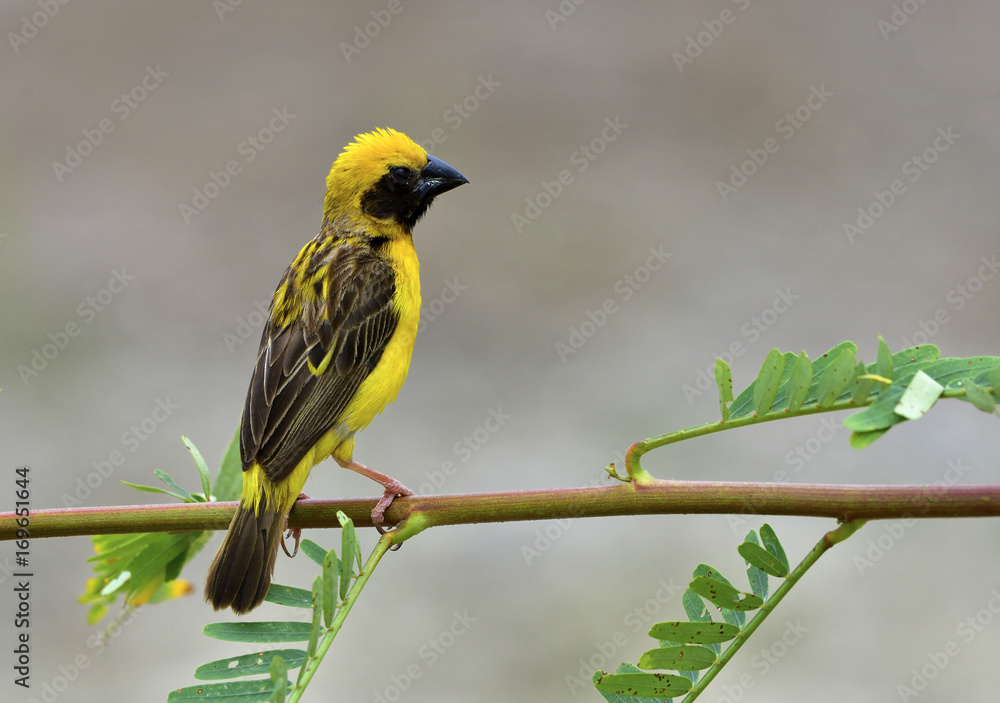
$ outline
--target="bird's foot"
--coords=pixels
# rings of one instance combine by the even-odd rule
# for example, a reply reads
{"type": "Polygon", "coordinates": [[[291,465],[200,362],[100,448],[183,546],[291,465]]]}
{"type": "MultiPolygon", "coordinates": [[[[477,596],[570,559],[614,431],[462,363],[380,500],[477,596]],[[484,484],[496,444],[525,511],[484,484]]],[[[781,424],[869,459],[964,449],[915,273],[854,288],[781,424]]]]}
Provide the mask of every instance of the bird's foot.
{"type": "Polygon", "coordinates": [[[398,497],[414,495],[412,491],[395,479],[390,479],[390,482],[383,484],[385,489],[383,495],[371,512],[372,521],[379,534],[386,534],[382,526],[384,521],[384,512],[391,504],[394,499],[398,497]]]}
{"type": "Polygon", "coordinates": [[[380,534],[385,534],[382,525],[384,521],[384,512],[396,497],[413,495],[413,492],[397,480],[353,460],[345,462],[337,459],[338,463],[344,468],[354,471],[375,481],[384,487],[384,494],[372,511],[371,515],[373,523],[380,534]]]}
{"type": "MultiPolygon", "coordinates": [[[[285,515],[283,533],[281,537],[281,546],[286,555],[292,558],[296,556],[298,551],[302,532],[301,528],[295,528],[293,529],[288,527],[288,514],[285,515]],[[294,551],[290,553],[285,543],[286,537],[294,537],[294,551]]],[[[309,498],[309,496],[302,491],[296,500],[309,498]]]]}

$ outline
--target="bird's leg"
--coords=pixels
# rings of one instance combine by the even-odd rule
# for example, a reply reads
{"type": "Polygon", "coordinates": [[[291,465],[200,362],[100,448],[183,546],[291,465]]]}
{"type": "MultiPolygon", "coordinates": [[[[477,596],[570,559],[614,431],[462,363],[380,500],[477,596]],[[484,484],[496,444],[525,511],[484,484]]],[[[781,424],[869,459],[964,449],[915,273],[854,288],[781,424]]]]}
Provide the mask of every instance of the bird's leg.
{"type": "MultiPolygon", "coordinates": [[[[286,513],[284,520],[284,526],[283,533],[281,537],[281,546],[286,555],[294,558],[297,554],[301,537],[301,528],[292,529],[288,527],[288,514],[286,513]],[[286,536],[293,536],[295,541],[293,552],[289,553],[285,541],[286,536]]],[[[301,491],[296,500],[309,498],[309,496],[301,491]]]]}
{"type": "Polygon", "coordinates": [[[355,461],[344,462],[337,460],[341,467],[354,471],[371,479],[384,487],[384,494],[373,509],[371,515],[373,523],[380,534],[385,534],[382,525],[384,521],[384,512],[396,497],[413,495],[413,492],[397,480],[355,461]]]}

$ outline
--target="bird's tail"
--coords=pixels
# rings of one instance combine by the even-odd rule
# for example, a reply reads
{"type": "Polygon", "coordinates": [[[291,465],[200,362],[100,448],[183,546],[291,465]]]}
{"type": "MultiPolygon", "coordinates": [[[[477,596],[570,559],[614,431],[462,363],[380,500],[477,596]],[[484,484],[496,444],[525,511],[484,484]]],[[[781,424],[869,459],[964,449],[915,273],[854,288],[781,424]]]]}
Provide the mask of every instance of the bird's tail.
{"type": "Polygon", "coordinates": [[[275,563],[278,546],[283,526],[283,519],[278,500],[268,500],[263,494],[258,504],[259,514],[255,514],[253,503],[244,496],[234,516],[224,540],[209,570],[205,590],[205,598],[217,611],[229,607],[237,614],[244,614],[257,607],[265,598],[275,563]]]}

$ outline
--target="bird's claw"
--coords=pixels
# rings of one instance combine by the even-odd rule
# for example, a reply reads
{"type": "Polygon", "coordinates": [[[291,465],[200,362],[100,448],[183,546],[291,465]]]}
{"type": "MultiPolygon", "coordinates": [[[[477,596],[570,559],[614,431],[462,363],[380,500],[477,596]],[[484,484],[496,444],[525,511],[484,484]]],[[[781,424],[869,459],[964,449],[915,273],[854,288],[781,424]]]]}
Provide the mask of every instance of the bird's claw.
{"type": "Polygon", "coordinates": [[[384,522],[384,512],[391,504],[396,497],[400,497],[413,495],[413,492],[400,482],[393,479],[390,483],[385,484],[385,489],[383,495],[371,512],[372,521],[380,535],[386,533],[382,526],[384,522]]]}
{"type": "MultiPolygon", "coordinates": [[[[301,536],[302,528],[289,528],[288,523],[288,515],[286,514],[284,522],[285,522],[282,536],[281,537],[281,547],[287,556],[294,558],[298,553],[301,536]],[[290,553],[285,543],[285,539],[290,536],[294,538],[294,551],[290,553]]],[[[309,499],[309,496],[302,491],[296,499],[309,499]]]]}

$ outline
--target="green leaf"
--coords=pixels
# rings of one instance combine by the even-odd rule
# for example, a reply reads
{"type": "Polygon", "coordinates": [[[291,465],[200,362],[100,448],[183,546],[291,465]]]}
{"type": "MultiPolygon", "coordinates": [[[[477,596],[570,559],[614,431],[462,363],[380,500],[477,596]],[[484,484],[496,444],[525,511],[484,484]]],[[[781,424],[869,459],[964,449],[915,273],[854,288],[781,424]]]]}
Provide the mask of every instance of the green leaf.
{"type": "MultiPolygon", "coordinates": [[[[599,690],[599,692],[608,703],[666,703],[673,699],[644,697],[599,690]]],[[[622,662],[616,670],[614,674],[638,674],[644,677],[653,677],[662,684],[674,675],[654,674],[643,672],[629,662],[622,662]]],[[[603,671],[596,671],[592,677],[592,682],[596,685],[597,681],[610,675],[603,671]]],[[[694,671],[692,672],[682,672],[681,676],[686,680],[693,676],[697,678],[700,672],[694,671]]],[[[679,691],[668,695],[681,695],[679,691]]],[[[687,685],[689,691],[691,685],[690,681],[687,685]]]]}
{"type": "Polygon", "coordinates": [[[326,555],[328,550],[323,548],[313,541],[309,539],[303,539],[300,544],[300,548],[307,557],[319,566],[323,568],[326,555]]]}
{"type": "Polygon", "coordinates": [[[988,388],[974,384],[970,382],[965,388],[966,392],[966,398],[978,409],[987,413],[994,413],[996,409],[996,402],[993,397],[988,388]]]}
{"type": "Polygon", "coordinates": [[[268,678],[237,681],[228,681],[216,684],[206,684],[178,689],[170,692],[167,699],[168,703],[190,703],[197,702],[202,703],[206,701],[213,703],[265,703],[271,699],[274,686],[269,676],[268,678]]]}
{"type": "Polygon", "coordinates": [[[913,420],[921,418],[925,413],[931,409],[944,390],[943,386],[922,370],[915,374],[894,408],[895,413],[907,419],[913,420]]]}
{"type": "Polygon", "coordinates": [[[256,675],[269,674],[272,659],[277,656],[282,657],[287,668],[297,668],[306,660],[306,652],[298,649],[281,649],[248,654],[209,662],[197,668],[194,675],[197,680],[221,680],[256,675]]]}
{"type": "Polygon", "coordinates": [[[855,350],[845,349],[832,361],[820,377],[817,389],[817,399],[819,407],[824,408],[831,407],[850,385],[853,379],[856,362],[855,357],[855,350]]]}
{"type": "Polygon", "coordinates": [[[666,669],[682,671],[701,670],[711,667],[717,661],[717,656],[713,650],[697,645],[676,645],[662,647],[645,652],[638,660],[637,666],[642,669],[666,669]]]}
{"type": "Polygon", "coordinates": [[[788,559],[782,546],[774,530],[769,524],[765,523],[760,529],[760,535],[762,543],[766,550],[776,558],[782,565],[786,573],[790,572],[790,567],[788,559]]]}
{"type": "Polygon", "coordinates": [[[859,361],[856,366],[851,389],[851,398],[853,403],[858,406],[862,406],[866,404],[876,381],[871,377],[866,378],[867,372],[866,367],[863,362],[859,361]]]}
{"type": "Polygon", "coordinates": [[[788,571],[775,556],[771,554],[765,549],[755,544],[748,542],[744,542],[738,547],[738,551],[748,564],[754,566],[771,575],[776,577],[783,578],[788,575],[788,571]]]}
{"type": "Polygon", "coordinates": [[[711,614],[702,598],[688,588],[682,597],[682,602],[686,615],[691,621],[698,622],[712,622],[711,614]]]}
{"type": "Polygon", "coordinates": [[[187,533],[176,535],[161,533],[156,535],[150,542],[134,559],[129,565],[132,575],[128,590],[128,595],[132,595],[140,590],[151,581],[165,574],[167,565],[179,556],[189,551],[192,540],[196,538],[197,533],[187,533]]]}
{"type": "Polygon", "coordinates": [[[209,470],[203,456],[190,439],[182,435],[181,439],[188,449],[198,469],[202,485],[203,493],[207,501],[211,493],[211,486],[209,470]]]}
{"type": "Polygon", "coordinates": [[[878,347],[877,360],[874,371],[877,375],[893,381],[894,367],[894,358],[888,346],[883,337],[879,334],[878,339],[878,347]]]}
{"type": "Polygon", "coordinates": [[[595,688],[601,692],[633,697],[662,700],[664,698],[683,695],[691,691],[692,687],[691,681],[683,677],[671,674],[637,673],[609,674],[598,672],[594,679],[595,688]]]}
{"type": "MultiPolygon", "coordinates": [[[[938,349],[932,345],[923,345],[895,354],[893,358],[895,369],[895,378],[892,386],[880,392],[876,401],[868,408],[847,418],[844,425],[856,433],[866,433],[886,429],[908,418],[894,412],[905,391],[916,376],[921,371],[948,390],[962,388],[964,384],[985,375],[1000,363],[1000,358],[994,357],[953,358],[937,359],[938,349]]],[[[869,444],[880,435],[854,438],[852,444],[856,446],[869,444]]]]}
{"type": "Polygon", "coordinates": [[[848,353],[852,356],[856,355],[857,347],[853,342],[845,341],[834,347],[813,361],[813,381],[812,386],[804,404],[820,403],[820,386],[826,373],[844,354],[848,353]]]}
{"type": "Polygon", "coordinates": [[[184,489],[177,485],[170,475],[160,469],[156,469],[154,473],[162,482],[182,496],[185,502],[191,503],[200,502],[184,489]]]}
{"type": "Polygon", "coordinates": [[[321,632],[322,598],[323,579],[321,575],[317,575],[314,581],[312,592],[312,608],[313,614],[307,648],[307,656],[311,657],[315,654],[321,632]]]}
{"type": "MultiPolygon", "coordinates": [[[[747,564],[747,576],[753,593],[762,599],[766,601],[768,596],[769,582],[768,574],[764,571],[752,564],[747,564]]],[[[759,538],[755,530],[751,530],[747,535],[744,541],[760,547],[759,538]]]]}
{"type": "Polygon", "coordinates": [[[1000,365],[988,373],[987,378],[989,384],[992,390],[992,394],[1000,398],[1000,365]]]}
{"type": "Polygon", "coordinates": [[[764,415],[771,409],[780,386],[785,365],[785,359],[781,352],[776,348],[769,351],[755,382],[754,397],[754,407],[756,415],[764,415]]]}
{"type": "Polygon", "coordinates": [[[155,537],[155,533],[137,533],[133,534],[111,535],[96,535],[91,538],[95,549],[95,554],[87,558],[86,562],[105,561],[117,561],[126,557],[130,559],[140,552],[151,539],[155,537]]]}
{"type": "Polygon", "coordinates": [[[809,393],[812,385],[813,375],[813,366],[805,351],[802,351],[796,360],[788,379],[786,389],[787,407],[790,412],[795,412],[800,409],[809,393]]]}
{"type": "Polygon", "coordinates": [[[709,623],[701,622],[668,621],[653,625],[649,632],[650,636],[656,639],[679,643],[703,644],[725,642],[735,638],[740,632],[739,628],[729,624],[713,622],[709,623]]]}
{"type": "Polygon", "coordinates": [[[892,425],[906,421],[903,417],[895,413],[894,409],[903,392],[903,388],[895,385],[880,392],[876,400],[866,409],[847,417],[844,421],[845,427],[857,433],[866,433],[876,431],[887,431],[892,425]]]}
{"type": "Polygon", "coordinates": [[[323,586],[322,599],[323,605],[324,623],[327,628],[331,626],[333,618],[337,608],[338,581],[340,564],[335,552],[332,548],[326,555],[322,572],[323,586]]]}
{"type": "MultiPolygon", "coordinates": [[[[838,345],[818,358],[812,361],[813,377],[809,393],[802,404],[807,405],[816,401],[817,396],[816,391],[819,379],[827,368],[843,351],[850,350],[853,354],[858,349],[854,343],[847,341],[838,345]]],[[[758,381],[754,381],[736,397],[730,406],[731,419],[739,418],[749,415],[755,411],[754,398],[758,381]]],[[[772,407],[772,413],[787,407],[787,385],[782,385],[779,389],[772,407]]],[[[789,352],[784,355],[785,369],[783,376],[789,376],[797,360],[797,356],[789,352]]]]}
{"type": "Polygon", "coordinates": [[[922,366],[919,368],[948,389],[959,389],[969,379],[977,380],[982,375],[984,383],[989,374],[1000,362],[1000,357],[982,357],[954,358],[939,359],[922,366]]]}
{"type": "Polygon", "coordinates": [[[289,684],[287,677],[287,667],[284,660],[281,656],[277,656],[272,659],[270,674],[270,679],[273,685],[271,701],[274,703],[284,703],[286,697],[289,684]]]}
{"type": "MultiPolygon", "coordinates": [[[[893,375],[891,387],[873,379],[874,385],[871,392],[880,399],[889,391],[902,389],[917,371],[938,359],[940,352],[935,346],[927,344],[905,349],[892,355],[889,360],[882,366],[891,367],[893,375]]],[[[878,376],[878,363],[866,365],[866,375],[878,376]]]]}
{"type": "Polygon", "coordinates": [[[279,584],[271,583],[265,597],[265,601],[289,607],[302,608],[311,608],[311,592],[304,589],[296,588],[279,584]]]}
{"type": "Polygon", "coordinates": [[[160,487],[132,483],[121,479],[122,484],[137,490],[144,492],[164,494],[169,495],[183,502],[188,502],[186,495],[160,487]]]}
{"type": "Polygon", "coordinates": [[[309,640],[311,623],[271,621],[273,622],[236,622],[212,623],[205,626],[203,632],[206,636],[225,641],[258,643],[271,642],[304,642],[309,640]]]}
{"type": "Polygon", "coordinates": [[[95,554],[87,559],[92,565],[96,578],[89,580],[79,602],[92,604],[87,624],[94,624],[106,614],[107,606],[119,598],[135,600],[134,604],[157,603],[184,595],[185,590],[183,581],[168,587],[165,582],[176,578],[184,564],[198,552],[208,540],[210,532],[196,531],[176,534],[156,533],[143,533],[131,535],[97,535],[92,538],[95,554]]]}
{"type": "Polygon", "coordinates": [[[755,595],[739,591],[726,582],[707,576],[701,576],[693,580],[690,584],[690,589],[717,607],[737,611],[746,611],[758,609],[763,603],[762,599],[755,595]]]}
{"type": "Polygon", "coordinates": [[[889,428],[864,432],[852,432],[849,441],[850,445],[856,449],[863,449],[870,445],[887,432],[889,428]]]}
{"type": "Polygon", "coordinates": [[[227,501],[238,500],[242,493],[242,462],[239,444],[240,432],[238,428],[228,447],[222,461],[212,489],[213,498],[218,501],[227,501]]]}
{"type": "Polygon", "coordinates": [[[338,511],[337,516],[342,528],[342,544],[340,570],[340,600],[346,600],[350,588],[352,579],[355,573],[353,567],[356,559],[360,567],[360,551],[356,533],[353,523],[342,511],[338,511]]]}
{"type": "Polygon", "coordinates": [[[182,541],[183,549],[179,554],[166,564],[164,571],[164,581],[173,581],[179,576],[184,565],[188,561],[189,557],[188,551],[190,545],[182,541]]]}
{"type": "MultiPolygon", "coordinates": [[[[712,623],[713,621],[711,614],[704,600],[689,588],[685,590],[682,599],[682,604],[686,614],[690,621],[698,623],[712,623]]],[[[708,643],[708,646],[718,654],[722,651],[719,644],[708,643]]],[[[697,674],[692,674],[692,681],[697,680],[697,674]]],[[[661,645],[670,643],[661,640],[661,645]]],[[[684,674],[686,677],[690,674],[684,674]]]]}
{"type": "Polygon", "coordinates": [[[728,421],[730,414],[728,404],[733,400],[732,381],[732,376],[730,366],[722,359],[717,357],[715,367],[715,377],[719,393],[720,410],[722,422],[728,421]]]}
{"type": "Polygon", "coordinates": [[[732,585],[718,570],[711,566],[703,563],[697,566],[692,573],[693,577],[700,577],[705,576],[714,578],[730,585],[732,585]]]}

